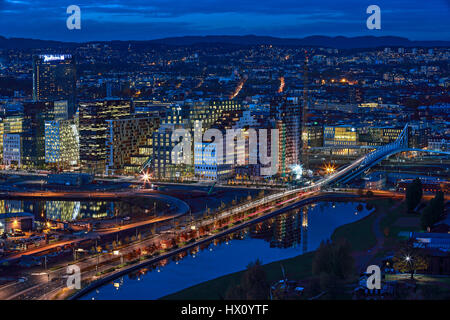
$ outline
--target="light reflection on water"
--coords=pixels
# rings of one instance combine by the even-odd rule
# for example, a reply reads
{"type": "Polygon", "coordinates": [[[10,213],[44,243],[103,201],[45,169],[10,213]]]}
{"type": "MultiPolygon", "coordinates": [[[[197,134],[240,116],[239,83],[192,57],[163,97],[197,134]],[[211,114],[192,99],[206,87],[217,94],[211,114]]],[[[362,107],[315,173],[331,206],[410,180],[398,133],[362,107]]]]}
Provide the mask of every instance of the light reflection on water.
{"type": "Polygon", "coordinates": [[[314,250],[318,247],[321,241],[328,239],[338,226],[358,220],[370,214],[365,206],[358,203],[330,202],[323,202],[277,216],[228,236],[215,240],[211,243],[199,246],[174,258],[164,260],[109,283],[86,295],[81,299],[156,299],[194,285],[231,273],[242,270],[251,262],[260,259],[264,264],[296,256],[303,253],[314,250]]]}
{"type": "MultiPolygon", "coordinates": [[[[49,201],[33,200],[0,200],[0,216],[4,213],[8,213],[27,212],[35,215],[36,220],[72,221],[87,219],[100,219],[118,216],[143,214],[144,208],[126,202],[118,201],[69,201],[53,200],[49,201]]],[[[148,200],[146,204],[153,209],[153,204],[152,200],[148,200]]]]}

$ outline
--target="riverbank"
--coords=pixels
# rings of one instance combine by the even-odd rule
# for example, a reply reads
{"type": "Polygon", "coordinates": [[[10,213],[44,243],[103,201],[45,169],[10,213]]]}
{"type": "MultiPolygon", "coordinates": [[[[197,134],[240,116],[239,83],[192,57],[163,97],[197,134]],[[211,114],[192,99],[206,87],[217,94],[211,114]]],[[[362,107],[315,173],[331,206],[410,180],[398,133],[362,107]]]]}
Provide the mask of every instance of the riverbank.
{"type": "Polygon", "coordinates": [[[265,220],[273,216],[313,203],[321,201],[332,201],[338,198],[356,199],[361,197],[359,195],[353,194],[326,194],[322,195],[318,195],[310,198],[303,199],[299,201],[280,208],[274,211],[270,211],[250,220],[246,220],[238,224],[228,226],[224,229],[205,237],[201,238],[196,241],[192,242],[160,255],[146,259],[141,260],[119,269],[114,269],[109,272],[80,290],[74,293],[69,299],[77,299],[83,296],[87,293],[112,280],[128,273],[141,268],[155,263],[161,260],[166,259],[203,244],[245,228],[251,225],[265,220]]]}
{"type": "MultiPolygon", "coordinates": [[[[353,252],[359,252],[373,247],[377,242],[377,236],[375,231],[379,226],[374,222],[379,222],[381,218],[385,216],[386,210],[396,203],[388,199],[375,199],[366,201],[366,207],[374,206],[375,210],[371,214],[360,220],[338,227],[333,233],[330,238],[334,240],[345,238],[351,243],[353,252]]],[[[199,284],[161,298],[163,300],[213,300],[222,299],[228,288],[240,282],[243,271],[239,271],[205,282],[199,284]]],[[[263,265],[263,268],[267,276],[267,280],[271,283],[283,278],[282,269],[282,265],[289,280],[303,280],[312,277],[312,263],[315,251],[313,251],[295,257],[278,261],[263,265]]],[[[356,264],[361,263],[356,260],[356,264]]]]}
{"type": "MultiPolygon", "coordinates": [[[[234,232],[261,221],[284,212],[288,212],[293,209],[301,207],[305,205],[320,201],[335,201],[335,199],[341,199],[346,198],[349,200],[360,199],[362,196],[355,194],[344,194],[340,193],[338,194],[325,194],[302,200],[258,217],[241,223],[236,225],[231,225],[227,228],[202,239],[198,242],[191,243],[187,245],[184,245],[176,250],[168,252],[163,255],[157,257],[157,259],[164,259],[177,254],[178,250],[183,250],[185,251],[192,247],[197,246],[201,244],[234,232]]],[[[150,265],[156,262],[153,257],[152,259],[142,261],[136,265],[128,266],[120,270],[116,270],[111,274],[105,274],[103,279],[98,279],[87,287],[76,293],[72,298],[79,298],[97,287],[102,285],[108,281],[110,275],[117,278],[123,274],[131,272],[131,269],[140,268],[150,265]]]]}

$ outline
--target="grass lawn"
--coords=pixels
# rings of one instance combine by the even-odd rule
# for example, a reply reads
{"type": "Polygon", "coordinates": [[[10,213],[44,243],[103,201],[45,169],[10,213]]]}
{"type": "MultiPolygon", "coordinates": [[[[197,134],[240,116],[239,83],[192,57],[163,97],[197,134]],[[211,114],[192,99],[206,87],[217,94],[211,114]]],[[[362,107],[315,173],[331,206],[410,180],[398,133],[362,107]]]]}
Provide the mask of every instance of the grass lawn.
{"type": "MultiPolygon", "coordinates": [[[[416,291],[421,294],[417,297],[420,299],[445,300],[450,299],[450,276],[441,276],[416,274],[414,277],[417,287],[416,291]]],[[[390,275],[386,275],[386,280],[391,281],[397,280],[398,281],[409,281],[410,274],[394,274],[390,275]]]]}
{"type": "Polygon", "coordinates": [[[381,230],[385,236],[385,248],[394,248],[398,245],[400,241],[405,240],[398,234],[401,232],[421,231],[420,220],[420,215],[414,214],[406,213],[406,205],[403,201],[399,206],[391,210],[386,210],[386,215],[382,218],[380,222],[380,226],[381,230]],[[414,221],[416,221],[416,225],[411,224],[414,221]],[[405,224],[404,221],[408,221],[410,223],[405,224]]]}
{"type": "MultiPolygon", "coordinates": [[[[439,276],[424,274],[425,275],[419,274],[415,274],[414,277],[415,280],[420,283],[424,283],[437,282],[449,285],[450,287],[450,276],[439,276]]],[[[399,280],[408,280],[410,276],[409,274],[387,274],[386,276],[386,280],[390,281],[399,280]]]]}
{"type": "Polygon", "coordinates": [[[333,233],[331,237],[331,241],[336,241],[343,238],[350,242],[352,251],[366,251],[376,245],[376,237],[372,229],[373,224],[376,219],[376,212],[374,212],[362,219],[355,222],[338,227],[333,233]]]}
{"type": "MultiPolygon", "coordinates": [[[[167,300],[181,300],[185,299],[200,300],[217,300],[222,299],[229,287],[240,282],[243,271],[240,271],[211,280],[191,287],[170,295],[166,296],[160,299],[167,300]]],[[[312,260],[314,255],[313,251],[305,254],[284,260],[270,263],[263,266],[270,284],[271,283],[282,278],[281,264],[284,267],[287,277],[293,280],[299,280],[310,276],[312,268],[312,260]]]]}

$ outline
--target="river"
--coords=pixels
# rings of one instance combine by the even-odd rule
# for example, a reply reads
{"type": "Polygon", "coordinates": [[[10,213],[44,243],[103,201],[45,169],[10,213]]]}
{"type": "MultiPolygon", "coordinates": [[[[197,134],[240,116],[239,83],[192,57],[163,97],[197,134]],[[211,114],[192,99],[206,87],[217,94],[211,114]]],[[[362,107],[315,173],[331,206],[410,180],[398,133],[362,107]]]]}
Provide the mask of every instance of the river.
{"type": "Polygon", "coordinates": [[[165,260],[132,273],[104,285],[81,298],[87,300],[96,299],[101,300],[156,299],[206,281],[228,274],[242,270],[251,262],[260,259],[264,264],[296,256],[316,249],[322,241],[328,239],[336,228],[342,225],[353,222],[367,216],[370,212],[363,203],[355,202],[321,202],[271,218],[235,233],[224,237],[185,253],[171,260],[165,260]]]}

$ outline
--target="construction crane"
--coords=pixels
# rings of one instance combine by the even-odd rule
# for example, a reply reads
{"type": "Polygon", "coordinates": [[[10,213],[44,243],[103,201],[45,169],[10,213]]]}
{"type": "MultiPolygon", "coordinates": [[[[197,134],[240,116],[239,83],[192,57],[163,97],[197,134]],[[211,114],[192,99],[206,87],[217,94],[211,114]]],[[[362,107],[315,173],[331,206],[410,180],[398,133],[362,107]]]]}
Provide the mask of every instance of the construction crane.
{"type": "Polygon", "coordinates": [[[309,102],[308,98],[308,55],[305,49],[304,72],[303,76],[304,80],[303,93],[303,100],[302,117],[301,121],[302,125],[302,131],[301,138],[302,142],[301,155],[302,162],[303,172],[307,172],[309,168],[308,145],[307,117],[308,113],[308,106],[309,102]]]}

